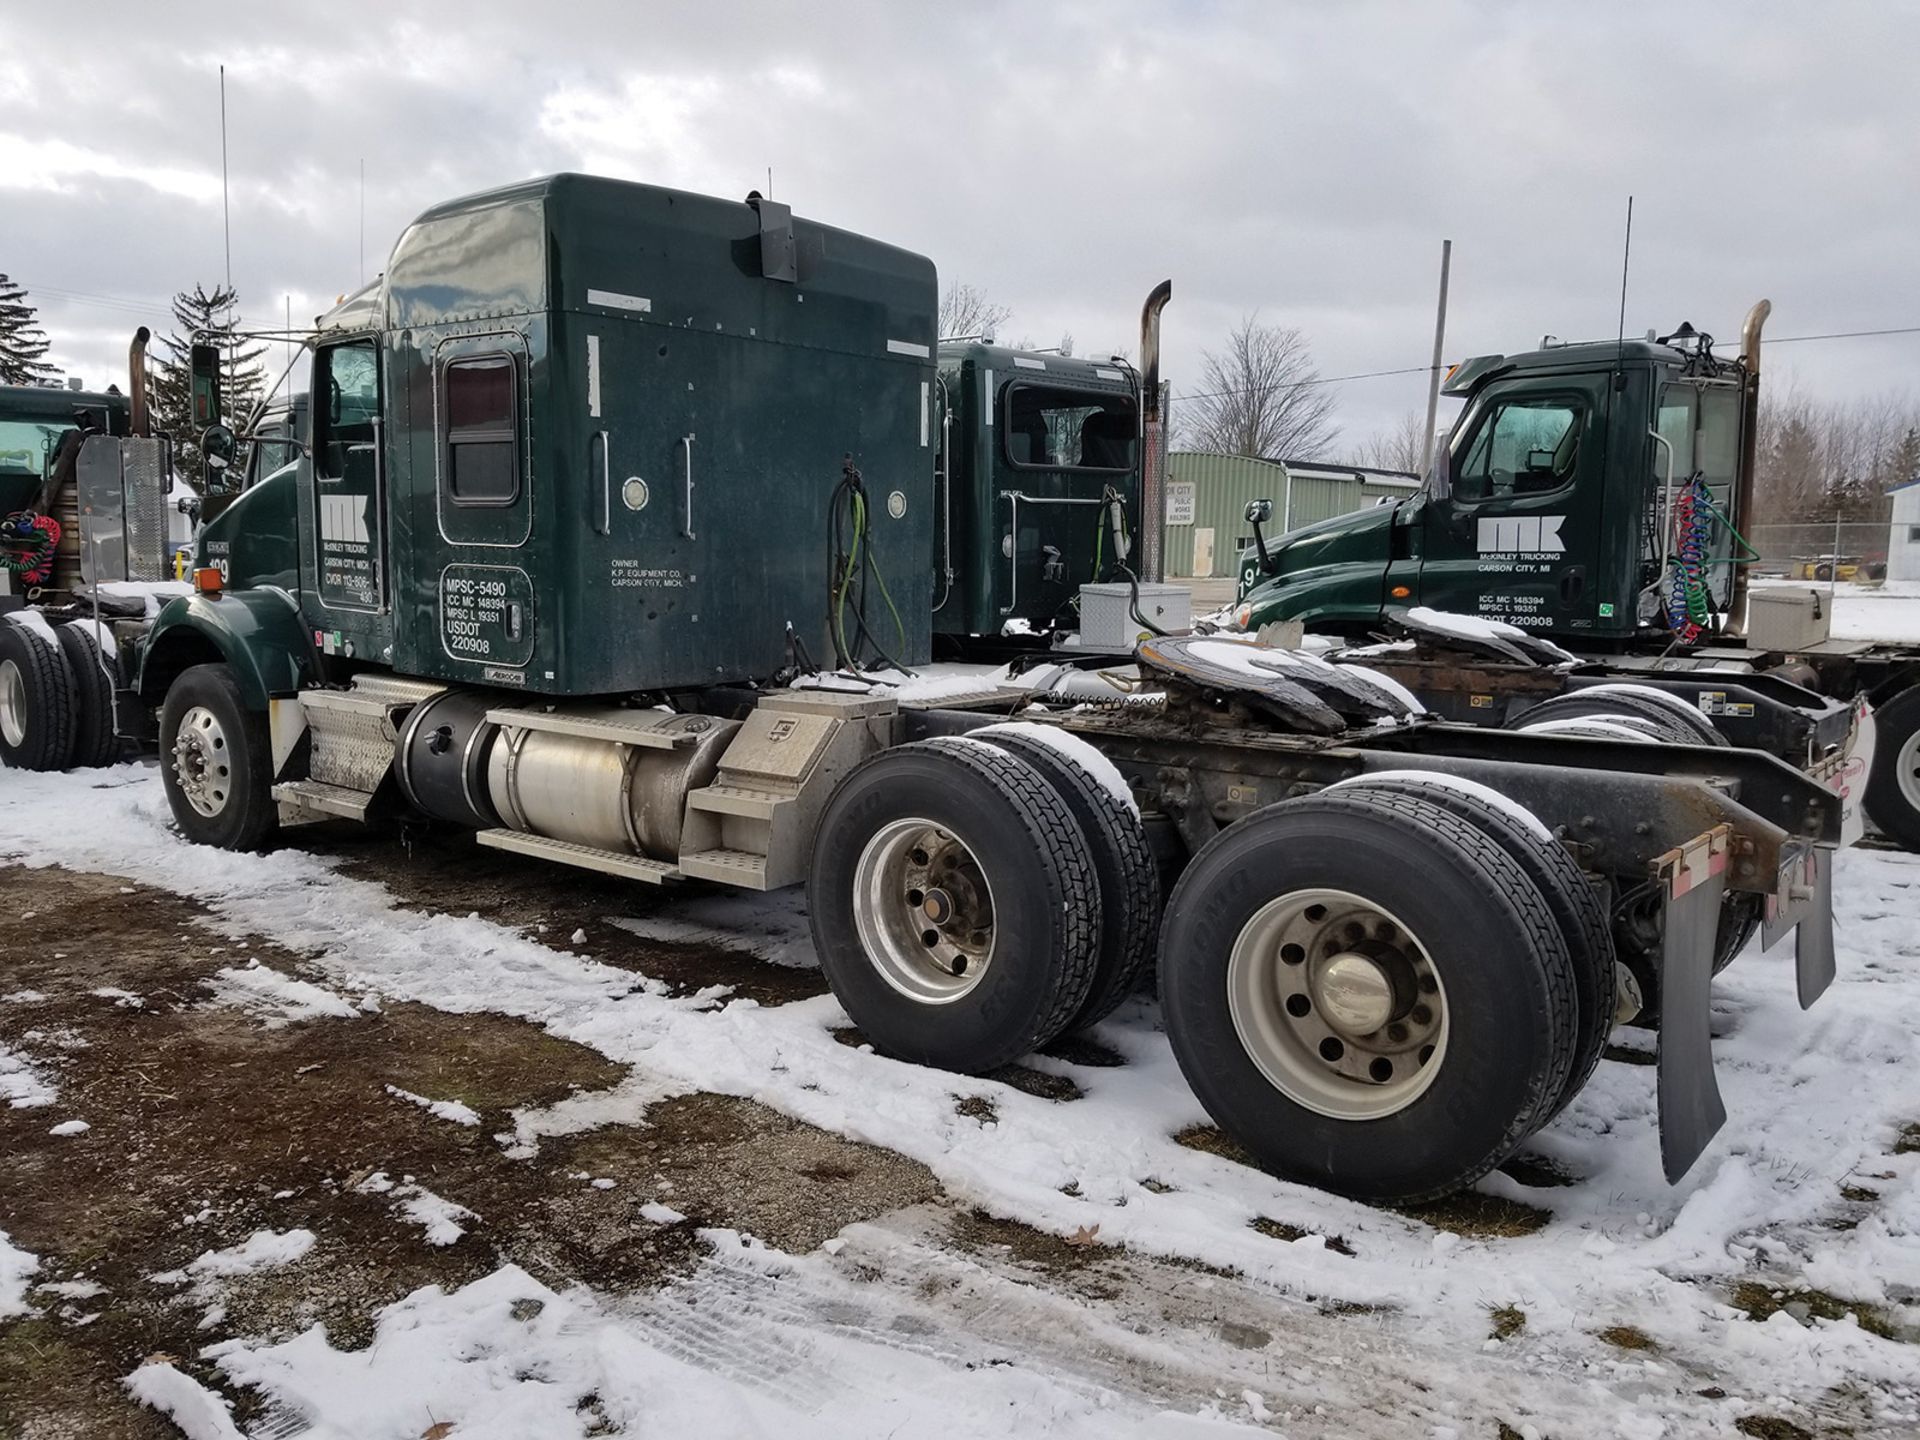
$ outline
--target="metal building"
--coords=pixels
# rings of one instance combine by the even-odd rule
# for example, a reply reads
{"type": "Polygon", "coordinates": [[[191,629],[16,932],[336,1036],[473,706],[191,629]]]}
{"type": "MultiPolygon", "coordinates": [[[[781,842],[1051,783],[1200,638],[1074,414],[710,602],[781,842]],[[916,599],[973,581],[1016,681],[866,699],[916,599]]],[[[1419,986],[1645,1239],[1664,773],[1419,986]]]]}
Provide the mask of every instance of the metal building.
{"type": "Polygon", "coordinates": [[[1893,501],[1888,546],[1886,578],[1893,581],[1920,581],[1920,475],[1892,488],[1893,501]]]}
{"type": "Polygon", "coordinates": [[[1164,572],[1171,576],[1231,576],[1241,549],[1251,543],[1251,532],[1243,517],[1248,500],[1271,499],[1275,513],[1269,535],[1380,503],[1404,498],[1418,488],[1419,478],[1409,473],[1319,462],[1290,461],[1205,452],[1177,451],[1169,453],[1164,524],[1164,572]]]}

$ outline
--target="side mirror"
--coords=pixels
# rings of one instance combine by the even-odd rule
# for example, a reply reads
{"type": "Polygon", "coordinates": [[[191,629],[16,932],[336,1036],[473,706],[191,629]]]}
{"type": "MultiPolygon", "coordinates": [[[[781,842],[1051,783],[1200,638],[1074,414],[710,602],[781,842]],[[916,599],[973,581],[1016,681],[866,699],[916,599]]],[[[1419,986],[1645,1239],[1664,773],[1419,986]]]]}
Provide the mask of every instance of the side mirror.
{"type": "Polygon", "coordinates": [[[223,424],[216,423],[208,426],[203,432],[200,439],[200,452],[209,471],[224,470],[231,465],[237,454],[238,442],[234,431],[223,424]]]}
{"type": "Polygon", "coordinates": [[[1259,572],[1271,574],[1273,563],[1265,541],[1262,527],[1272,516],[1272,500],[1265,498],[1249,500],[1244,511],[1245,519],[1253,527],[1253,536],[1258,558],[1259,572]]]}
{"type": "Polygon", "coordinates": [[[193,343],[190,348],[191,401],[193,424],[204,427],[218,425],[222,419],[220,387],[220,353],[217,347],[209,344],[193,343]]]}

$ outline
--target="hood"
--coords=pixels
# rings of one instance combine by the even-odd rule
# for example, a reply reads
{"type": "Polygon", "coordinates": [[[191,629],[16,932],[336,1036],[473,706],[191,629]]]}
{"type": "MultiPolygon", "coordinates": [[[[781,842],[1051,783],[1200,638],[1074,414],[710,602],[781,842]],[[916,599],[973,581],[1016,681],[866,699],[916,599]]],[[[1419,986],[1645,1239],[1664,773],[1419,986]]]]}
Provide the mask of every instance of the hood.
{"type": "Polygon", "coordinates": [[[1402,501],[1342,514],[1292,530],[1267,546],[1273,567],[1263,574],[1258,569],[1257,552],[1250,551],[1242,566],[1243,597],[1253,627],[1275,620],[1303,619],[1309,623],[1347,618],[1350,610],[1378,609],[1380,590],[1390,558],[1392,525],[1402,501]]]}

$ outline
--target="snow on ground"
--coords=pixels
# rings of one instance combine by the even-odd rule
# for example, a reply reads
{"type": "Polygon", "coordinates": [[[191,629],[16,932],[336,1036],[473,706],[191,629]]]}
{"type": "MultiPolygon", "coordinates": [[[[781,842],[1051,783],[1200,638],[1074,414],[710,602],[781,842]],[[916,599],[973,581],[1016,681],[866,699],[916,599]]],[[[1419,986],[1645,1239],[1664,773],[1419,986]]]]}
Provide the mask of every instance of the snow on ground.
{"type": "MultiPolygon", "coordinates": [[[[1530,1149],[1573,1177],[1563,1188],[1530,1188],[1496,1174],[1482,1188],[1553,1212],[1537,1234],[1483,1241],[1275,1179],[1172,1140],[1205,1117],[1179,1074],[1151,1003],[1131,1004],[1099,1036],[1128,1063],[1107,1069],[1044,1059],[1084,1092],[1071,1104],[887,1060],[834,1039],[845,1016],[829,997],[772,1008],[669,995],[661,985],[487,921],[403,910],[381,886],[336,875],[328,861],[292,850],[247,857],[188,847],[170,833],[158,777],[126,766],[104,776],[8,774],[0,795],[0,848],[25,861],[120,874],[200,899],[230,934],[255,933],[307,954],[327,983],[462,1012],[488,1010],[523,1018],[637,1068],[629,1115],[658,1094],[700,1090],[750,1097],[804,1121],[923,1160],[958,1202],[1067,1236],[1098,1226],[1098,1241],[1239,1271],[1243,1295],[1371,1307],[1364,1334],[1421,1356],[1428,1405],[1474,1407],[1486,1376],[1472,1366],[1492,1306],[1521,1306],[1543,1433],[1639,1436],[1691,1433],[1702,1383],[1804,1409],[1837,1387],[1864,1388],[1890,1423],[1920,1411],[1920,1348],[1873,1336],[1850,1320],[1747,1319],[1722,1302],[1740,1279],[1876,1302],[1911,1335],[1920,1312],[1920,1154],[1893,1154],[1900,1126],[1920,1119],[1915,1016],[1920,1014],[1920,860],[1855,851],[1839,859],[1840,980],[1810,1013],[1798,1011],[1790,953],[1744,957],[1715,992],[1716,1051],[1730,1122],[1680,1186],[1660,1178],[1652,1068],[1613,1061],[1530,1149]],[[1643,1330],[1667,1358],[1647,1363],[1592,1338],[1612,1324],[1643,1330]],[[1877,1202],[1847,1229],[1840,1186],[1869,1189],[1877,1202]],[[956,1113],[956,1096],[989,1097],[992,1119],[956,1113]],[[1275,1220],[1305,1233],[1291,1244],[1251,1228],[1275,1220]],[[1538,1377],[1566,1370],[1589,1378],[1558,1392],[1538,1377]]],[[[342,1356],[318,1336],[222,1355],[227,1371],[340,1421],[314,1435],[402,1432],[418,1416],[379,1407],[383,1374],[426,1375],[449,1402],[499,1382],[462,1434],[579,1433],[586,1422],[508,1428],[509,1403],[538,1407],[597,1393],[610,1411],[645,1413],[637,1432],[672,1434],[681,1414],[791,1430],[810,1386],[848,1365],[851,1411],[830,1410],[839,1434],[911,1417],[907,1396],[938,1392],[943,1433],[980,1433],[1012,1403],[1040,1406],[1054,1435],[1156,1424],[1147,1411],[1019,1365],[981,1367],[862,1343],[856,1365],[839,1335],[795,1315],[792,1341],[806,1346],[795,1395],[689,1371],[667,1340],[613,1298],[543,1295],[539,1317],[507,1332],[550,1359],[550,1388],[523,1394],[501,1338],[503,1296],[526,1292],[526,1277],[505,1271],[451,1297],[425,1291],[401,1303],[371,1350],[342,1356]]],[[[658,914],[684,915],[750,949],[785,905],[787,935],[801,928],[799,895],[729,898],[705,892],[670,901],[658,914]]],[[[1411,1418],[1381,1421],[1380,1434],[1433,1434],[1411,1418]]],[[[387,1179],[396,1201],[439,1198],[387,1179]]]]}
{"type": "Polygon", "coordinates": [[[58,1087],[26,1057],[0,1043],[0,1098],[6,1101],[10,1108],[35,1108],[53,1105],[58,1096],[58,1087]]]}
{"type": "Polygon", "coordinates": [[[459,1100],[434,1100],[388,1083],[384,1090],[389,1094],[424,1108],[437,1118],[465,1126],[477,1126],[480,1122],[480,1115],[469,1106],[459,1100]]]}
{"type": "Polygon", "coordinates": [[[472,1211],[433,1192],[420,1184],[409,1174],[396,1182],[383,1170],[368,1176],[353,1187],[358,1193],[386,1195],[392,1200],[396,1213],[424,1230],[427,1243],[436,1246],[452,1245],[466,1233],[460,1220],[477,1218],[472,1211]]]}
{"type": "Polygon", "coordinates": [[[241,1008],[262,1016],[268,1029],[315,1018],[351,1018],[359,1013],[358,1008],[340,996],[320,986],[284,974],[251,958],[245,967],[222,968],[208,984],[215,1004],[241,1008]]]}
{"type": "Polygon", "coordinates": [[[182,1270],[165,1272],[150,1277],[155,1283],[176,1284],[192,1279],[215,1279],[247,1274],[291,1264],[303,1257],[314,1245],[317,1236],[310,1229],[297,1228],[282,1232],[265,1229],[257,1231],[239,1245],[204,1252],[182,1270]]]}
{"type": "Polygon", "coordinates": [[[0,1231],[0,1319],[28,1313],[30,1309],[25,1300],[30,1278],[40,1267],[37,1257],[12,1245],[5,1231],[0,1231]]]}

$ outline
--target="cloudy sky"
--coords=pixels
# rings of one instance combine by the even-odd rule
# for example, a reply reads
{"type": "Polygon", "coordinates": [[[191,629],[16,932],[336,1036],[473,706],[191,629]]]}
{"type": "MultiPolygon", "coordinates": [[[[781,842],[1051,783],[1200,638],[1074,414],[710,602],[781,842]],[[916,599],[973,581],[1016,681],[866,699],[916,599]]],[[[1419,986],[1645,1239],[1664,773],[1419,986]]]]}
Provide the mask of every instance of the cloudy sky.
{"type": "MultiPolygon", "coordinates": [[[[1255,0],[1014,0],[487,4],[108,4],[5,6],[0,23],[0,268],[31,289],[61,364],[93,384],[120,377],[131,328],[163,321],[169,293],[223,275],[218,64],[227,68],[232,274],[250,322],[303,321],[361,280],[361,165],[368,277],[410,217],[435,200],[545,172],[575,168],[735,197],[766,182],[801,214],[909,246],[1014,310],[1010,332],[1047,344],[1069,332],[1082,352],[1134,345],[1139,301],[1163,275],[1175,280],[1165,343],[1175,392],[1195,385],[1202,355],[1246,311],[1303,329],[1328,377],[1425,364],[1441,237],[1456,242],[1448,357],[1614,333],[1625,199],[1637,197],[1628,333],[1690,321],[1731,343],[1748,303],[1769,295],[1779,337],[1920,325],[1920,5],[1874,4],[1259,3],[1255,0]]],[[[1782,346],[1776,366],[1821,397],[1920,389],[1920,334],[1782,346]]],[[[1424,378],[1401,374],[1338,385],[1342,452],[1424,403],[1424,378]]]]}

